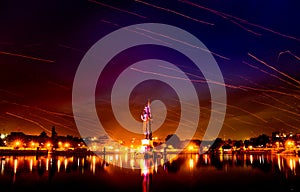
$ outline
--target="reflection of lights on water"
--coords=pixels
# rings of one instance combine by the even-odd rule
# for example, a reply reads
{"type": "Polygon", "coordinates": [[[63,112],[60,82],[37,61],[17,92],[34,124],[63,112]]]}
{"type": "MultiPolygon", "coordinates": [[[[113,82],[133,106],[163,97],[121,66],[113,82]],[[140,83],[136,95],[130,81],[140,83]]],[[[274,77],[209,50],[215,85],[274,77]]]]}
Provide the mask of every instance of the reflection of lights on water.
{"type": "Polygon", "coordinates": [[[33,159],[30,159],[30,172],[32,172],[33,166],[33,159]]]}
{"type": "Polygon", "coordinates": [[[204,161],[206,165],[208,162],[208,158],[206,153],[204,156],[204,161]]]}
{"type": "Polygon", "coordinates": [[[95,174],[96,166],[96,156],[93,156],[92,163],[92,170],[93,174],[95,174]]]}
{"type": "Polygon", "coordinates": [[[81,166],[80,165],[80,159],[78,157],[77,162],[77,167],[81,166]]]}
{"type": "Polygon", "coordinates": [[[59,158],[57,161],[57,170],[59,173],[60,170],[61,162],[59,158]]]}
{"type": "Polygon", "coordinates": [[[85,160],[86,159],[82,158],[82,175],[84,172],[84,166],[85,160]]]}
{"type": "Polygon", "coordinates": [[[262,162],[264,165],[264,155],[261,156],[262,162]]]}
{"type": "Polygon", "coordinates": [[[189,168],[192,169],[194,168],[194,161],[191,157],[189,160],[189,168]]]}
{"type": "Polygon", "coordinates": [[[65,158],[64,163],[65,171],[67,168],[68,160],[65,158]]]}
{"type": "MultiPolygon", "coordinates": [[[[46,162],[46,169],[48,172],[49,168],[49,159],[47,157],[46,162]]],[[[50,161],[51,163],[52,165],[52,157],[50,161]]]]}
{"type": "Polygon", "coordinates": [[[237,162],[237,158],[235,154],[233,156],[233,160],[236,164],[237,162]]]}
{"type": "Polygon", "coordinates": [[[5,174],[4,173],[5,164],[5,160],[2,160],[1,163],[1,175],[5,174]]]}
{"type": "Polygon", "coordinates": [[[295,159],[290,159],[289,162],[289,166],[292,172],[295,173],[295,169],[296,165],[295,159]]]}
{"type": "Polygon", "coordinates": [[[222,153],[219,157],[221,158],[219,158],[221,163],[223,162],[223,156],[222,153]]]}
{"type": "Polygon", "coordinates": [[[17,159],[14,159],[14,173],[15,175],[17,171],[18,161],[17,159]]]}
{"type": "MultiPolygon", "coordinates": [[[[259,163],[262,164],[262,158],[263,157],[259,156],[259,163]]],[[[252,164],[252,163],[251,162],[251,164],[252,164]]]]}
{"type": "Polygon", "coordinates": [[[158,170],[158,163],[156,159],[154,167],[156,174],[158,170]]]}
{"type": "Polygon", "coordinates": [[[250,155],[250,163],[253,164],[253,155],[250,155]]]}
{"type": "Polygon", "coordinates": [[[277,160],[278,162],[278,167],[281,172],[281,160],[279,155],[277,160]]]}
{"type": "Polygon", "coordinates": [[[229,154],[225,154],[224,157],[225,155],[225,160],[228,161],[229,159],[229,154]]]}

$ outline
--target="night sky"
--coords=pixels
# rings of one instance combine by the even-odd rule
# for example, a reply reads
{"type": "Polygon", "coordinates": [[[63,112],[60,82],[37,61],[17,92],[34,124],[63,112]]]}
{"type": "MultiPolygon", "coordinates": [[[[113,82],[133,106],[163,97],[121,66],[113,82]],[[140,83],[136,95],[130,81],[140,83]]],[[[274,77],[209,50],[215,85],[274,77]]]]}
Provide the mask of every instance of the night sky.
{"type": "MultiPolygon", "coordinates": [[[[53,1],[1,1],[0,10],[0,132],[22,131],[28,134],[38,134],[45,130],[49,135],[54,124],[59,135],[79,135],[73,116],[72,107],[72,87],[76,71],[86,52],[101,38],[116,30],[129,25],[145,23],[162,23],[178,27],[194,35],[211,51],[223,75],[227,94],[227,109],[224,123],[219,138],[244,139],[279,130],[287,132],[300,132],[300,50],[299,5],[296,0],[263,1],[255,0],[234,1],[230,0],[190,1],[179,0],[149,1],[138,0],[112,1],[106,0],[92,1],[54,0],[53,1]]],[[[160,46],[148,46],[130,48],[116,56],[98,79],[107,83],[98,83],[95,97],[98,116],[109,135],[116,139],[123,139],[140,136],[126,131],[117,124],[110,108],[110,88],[120,72],[134,63],[147,58],[167,60],[174,63],[194,80],[194,84],[198,92],[201,111],[200,120],[195,138],[201,138],[207,126],[211,110],[210,97],[206,82],[195,82],[204,78],[201,71],[195,70],[188,59],[176,51],[160,46]]],[[[153,114],[153,118],[165,115],[166,120],[153,134],[163,139],[169,134],[174,133],[178,124],[180,108],[176,94],[166,83],[156,81],[148,81],[138,85],[130,95],[129,107],[133,117],[143,125],[139,117],[148,99],[153,100],[161,100],[168,111],[162,115],[158,112],[153,114]]],[[[145,72],[131,67],[132,73],[140,74],[145,72]]],[[[162,68],[161,73],[165,75],[172,71],[162,68]]],[[[160,67],[153,64],[157,71],[160,67]]],[[[177,75],[173,71],[172,78],[177,75]]],[[[190,103],[191,111],[194,103],[190,103]]],[[[159,107],[164,106],[158,102],[159,107]]]]}

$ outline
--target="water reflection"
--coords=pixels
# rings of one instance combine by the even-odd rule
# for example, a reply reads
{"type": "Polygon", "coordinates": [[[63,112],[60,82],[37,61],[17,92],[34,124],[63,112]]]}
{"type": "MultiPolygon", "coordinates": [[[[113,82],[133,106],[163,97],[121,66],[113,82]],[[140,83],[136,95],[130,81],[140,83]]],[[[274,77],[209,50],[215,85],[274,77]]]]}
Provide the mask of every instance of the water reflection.
{"type": "MultiPolygon", "coordinates": [[[[297,188],[297,180],[300,174],[300,157],[296,156],[285,156],[269,154],[237,154],[233,155],[229,154],[215,155],[184,154],[179,156],[168,154],[166,157],[145,159],[141,158],[135,158],[129,154],[111,154],[101,158],[94,156],[75,157],[59,156],[45,156],[41,157],[31,156],[14,156],[2,157],[0,166],[1,170],[0,180],[10,178],[11,184],[16,185],[23,179],[22,175],[26,175],[26,179],[30,179],[36,182],[40,182],[43,178],[47,178],[48,183],[51,183],[55,177],[63,178],[72,175],[90,175],[89,178],[96,177],[100,174],[106,173],[113,176],[122,171],[126,173],[135,174],[137,170],[134,168],[140,168],[139,172],[141,180],[139,184],[143,192],[150,192],[153,187],[157,187],[153,183],[153,177],[166,178],[170,178],[174,175],[183,180],[189,177],[195,180],[194,175],[201,175],[205,171],[218,174],[221,172],[233,172],[236,170],[246,170],[250,173],[257,174],[257,171],[264,173],[268,173],[275,178],[279,178],[289,187],[297,188]],[[132,168],[132,170],[119,168],[123,166],[132,168]],[[170,160],[165,164],[163,158],[170,160]]],[[[118,174],[117,178],[122,177],[118,174]]],[[[268,178],[271,180],[274,178],[268,178]]]]}

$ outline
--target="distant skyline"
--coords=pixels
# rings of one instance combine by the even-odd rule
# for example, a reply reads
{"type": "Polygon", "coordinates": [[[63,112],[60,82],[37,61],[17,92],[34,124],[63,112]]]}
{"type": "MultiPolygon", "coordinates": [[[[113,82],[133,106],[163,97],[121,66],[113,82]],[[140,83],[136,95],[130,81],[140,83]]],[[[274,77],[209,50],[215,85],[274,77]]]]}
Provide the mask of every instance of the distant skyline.
{"type": "MultiPolygon", "coordinates": [[[[296,1],[268,1],[248,0],[239,2],[233,1],[220,2],[215,0],[202,2],[179,0],[155,1],[127,0],[121,2],[113,1],[73,0],[47,1],[2,1],[0,8],[0,21],[1,25],[0,36],[0,133],[5,132],[21,131],[27,134],[38,134],[44,131],[49,135],[54,124],[59,135],[71,135],[80,136],[73,118],[72,105],[72,89],[74,77],[78,66],[85,54],[93,44],[106,35],[125,26],[142,23],[163,23],[181,28],[192,34],[202,41],[213,54],[224,77],[227,94],[227,110],[225,120],[219,135],[222,138],[243,139],[257,136],[263,133],[270,135],[273,131],[279,130],[296,133],[300,132],[299,122],[300,112],[300,30],[297,26],[300,16],[296,1]]],[[[143,46],[130,49],[115,57],[113,61],[116,66],[101,77],[111,86],[118,71],[131,62],[151,57],[167,59],[182,67],[194,80],[199,94],[200,108],[200,122],[194,138],[201,139],[206,128],[210,114],[210,95],[207,88],[207,82],[203,81],[203,75],[191,67],[192,66],[184,56],[163,47],[143,46]]],[[[140,84],[133,92],[129,101],[131,113],[140,124],[142,130],[142,122],[139,117],[148,98],[162,100],[168,108],[167,121],[155,134],[162,138],[173,133],[179,117],[177,97],[165,84],[157,82],[140,84]]],[[[114,119],[110,116],[101,115],[108,133],[117,139],[133,136],[129,133],[116,130],[114,119]]],[[[104,93],[105,87],[98,86],[96,92],[96,104],[98,114],[108,111],[106,107],[109,101],[104,93]]],[[[173,68],[168,70],[155,63],[152,65],[164,75],[177,76],[173,68]]],[[[157,110],[153,115],[154,120],[164,116],[163,107],[159,102],[157,110]]],[[[132,68],[132,74],[142,75],[143,71],[132,68]]],[[[190,102],[190,112],[193,112],[193,102],[190,102]]]]}

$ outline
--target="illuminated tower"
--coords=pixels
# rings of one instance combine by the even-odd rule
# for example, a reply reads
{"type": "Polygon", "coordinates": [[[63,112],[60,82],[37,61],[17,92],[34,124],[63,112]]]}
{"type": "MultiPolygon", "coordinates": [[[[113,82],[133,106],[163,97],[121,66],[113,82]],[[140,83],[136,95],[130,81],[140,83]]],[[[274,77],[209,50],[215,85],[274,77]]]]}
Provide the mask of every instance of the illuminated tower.
{"type": "Polygon", "coordinates": [[[146,137],[145,138],[145,139],[150,140],[152,140],[152,136],[151,123],[151,117],[152,119],[151,115],[150,102],[148,99],[148,102],[146,106],[144,108],[143,112],[141,116],[141,118],[143,121],[143,131],[146,137]]]}

